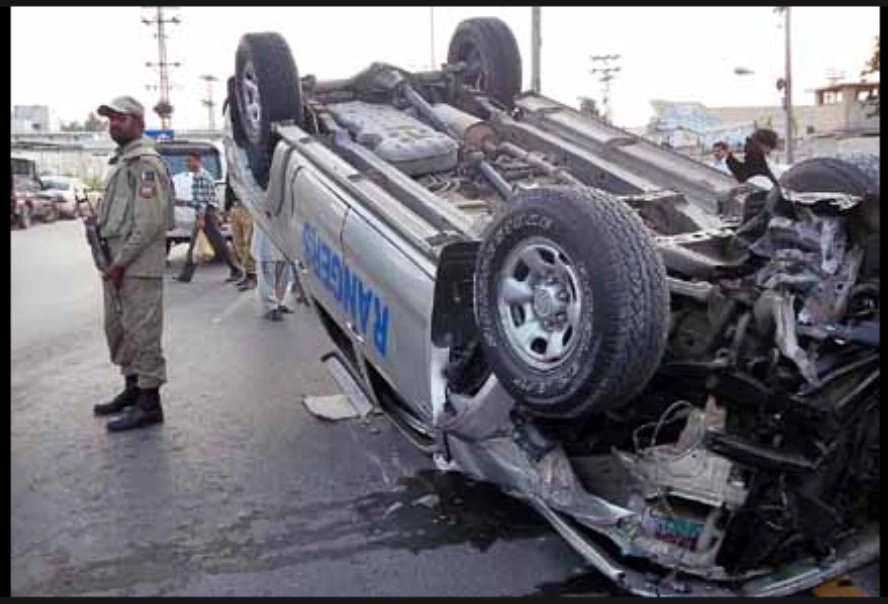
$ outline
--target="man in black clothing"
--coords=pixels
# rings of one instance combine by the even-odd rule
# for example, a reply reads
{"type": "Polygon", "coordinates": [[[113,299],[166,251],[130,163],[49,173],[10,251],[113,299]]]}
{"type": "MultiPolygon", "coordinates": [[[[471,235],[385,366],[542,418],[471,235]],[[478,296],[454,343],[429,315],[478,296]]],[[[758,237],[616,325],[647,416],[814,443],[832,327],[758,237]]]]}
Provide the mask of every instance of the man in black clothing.
{"type": "Polygon", "coordinates": [[[197,237],[202,228],[213,248],[215,256],[224,260],[230,269],[230,275],[225,282],[232,282],[240,280],[243,275],[241,270],[233,261],[226,242],[219,229],[218,214],[218,204],[215,192],[215,183],[210,174],[203,168],[200,156],[196,153],[191,153],[187,159],[188,170],[193,173],[191,205],[195,207],[196,213],[195,225],[182,271],[175,279],[181,282],[190,282],[196,267],[192,254],[197,237]]]}
{"type": "Polygon", "coordinates": [[[755,131],[751,136],[746,139],[745,148],[745,159],[742,163],[729,153],[726,159],[726,165],[737,180],[742,183],[755,176],[763,176],[767,178],[777,187],[778,182],[767,163],[767,156],[777,147],[778,139],[777,133],[769,129],[763,128],[755,131]]]}

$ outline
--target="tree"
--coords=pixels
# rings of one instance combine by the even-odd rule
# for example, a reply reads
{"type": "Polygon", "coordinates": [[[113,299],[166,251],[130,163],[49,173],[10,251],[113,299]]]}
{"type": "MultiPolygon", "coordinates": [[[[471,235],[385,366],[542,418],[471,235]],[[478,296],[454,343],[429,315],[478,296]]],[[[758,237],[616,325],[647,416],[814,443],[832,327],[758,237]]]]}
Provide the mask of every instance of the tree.
{"type": "Polygon", "coordinates": [[[580,97],[580,105],[579,112],[586,116],[600,119],[601,117],[596,101],[594,99],[587,97],[580,97]]]}
{"type": "Polygon", "coordinates": [[[91,111],[85,122],[82,123],[74,121],[61,125],[61,130],[64,132],[101,132],[105,130],[105,122],[97,116],[91,111]]]}
{"type": "Polygon", "coordinates": [[[91,132],[100,132],[105,130],[105,125],[104,121],[99,118],[91,111],[84,125],[84,130],[91,132]]]}
{"type": "MultiPolygon", "coordinates": [[[[867,62],[864,69],[861,73],[861,76],[865,76],[871,74],[880,73],[880,38],[878,35],[875,40],[875,45],[872,56],[867,62]]],[[[880,110],[880,102],[878,98],[874,102],[874,111],[867,116],[870,117],[874,117],[879,116],[880,110]]]]}
{"type": "Polygon", "coordinates": [[[863,76],[874,73],[880,73],[880,38],[878,35],[875,40],[875,45],[872,56],[867,62],[864,71],[860,74],[863,76]]]}

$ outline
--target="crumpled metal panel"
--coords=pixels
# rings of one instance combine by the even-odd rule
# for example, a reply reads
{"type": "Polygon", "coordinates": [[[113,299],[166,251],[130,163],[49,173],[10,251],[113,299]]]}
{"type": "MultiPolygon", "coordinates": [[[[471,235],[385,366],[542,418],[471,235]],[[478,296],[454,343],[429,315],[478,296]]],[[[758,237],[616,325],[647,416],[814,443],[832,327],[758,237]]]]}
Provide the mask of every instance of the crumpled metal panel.
{"type": "Polygon", "coordinates": [[[477,479],[492,482],[509,491],[513,491],[524,497],[534,498],[557,510],[595,526],[613,526],[634,512],[610,503],[585,491],[576,476],[562,447],[557,447],[548,452],[539,462],[532,462],[526,452],[509,436],[491,438],[478,442],[468,442],[457,437],[448,438],[451,455],[463,471],[477,479]]]}

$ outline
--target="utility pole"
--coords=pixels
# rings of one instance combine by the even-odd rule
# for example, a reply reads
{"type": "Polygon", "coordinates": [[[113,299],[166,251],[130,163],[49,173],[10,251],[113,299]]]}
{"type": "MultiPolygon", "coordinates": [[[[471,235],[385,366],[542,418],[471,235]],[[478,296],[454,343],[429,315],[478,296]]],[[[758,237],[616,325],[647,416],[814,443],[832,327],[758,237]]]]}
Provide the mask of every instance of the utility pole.
{"type": "Polygon", "coordinates": [[[157,27],[154,36],[158,41],[158,59],[157,63],[146,62],[146,67],[157,67],[159,74],[159,85],[160,99],[153,109],[161,119],[162,129],[170,128],[173,107],[170,101],[170,91],[169,68],[182,66],[180,62],[168,62],[166,42],[166,24],[180,24],[180,19],[175,16],[167,19],[164,14],[165,8],[172,9],[176,7],[153,7],[155,14],[153,18],[141,18],[145,25],[157,27]]]}
{"type": "Polygon", "coordinates": [[[610,82],[615,78],[614,74],[620,72],[621,66],[613,66],[610,64],[620,59],[621,55],[617,54],[610,55],[596,55],[589,57],[593,63],[601,63],[603,67],[596,67],[590,70],[590,74],[601,74],[599,80],[602,84],[603,105],[602,114],[603,121],[611,122],[611,110],[609,98],[610,94],[610,82]]]}
{"type": "Polygon", "coordinates": [[[541,42],[541,7],[535,6],[531,8],[532,14],[531,35],[532,63],[531,88],[535,93],[539,94],[541,90],[541,66],[540,62],[541,42]]]}
{"type": "Polygon", "coordinates": [[[199,77],[207,83],[207,98],[202,100],[202,104],[208,108],[208,120],[209,130],[214,133],[215,130],[215,117],[214,110],[215,104],[212,97],[213,95],[213,83],[219,79],[215,76],[210,74],[206,74],[199,77]]]}
{"type": "Polygon", "coordinates": [[[790,51],[791,45],[790,16],[790,6],[783,7],[785,19],[785,100],[786,122],[786,163],[791,165],[794,161],[792,98],[791,57],[790,51]]]}

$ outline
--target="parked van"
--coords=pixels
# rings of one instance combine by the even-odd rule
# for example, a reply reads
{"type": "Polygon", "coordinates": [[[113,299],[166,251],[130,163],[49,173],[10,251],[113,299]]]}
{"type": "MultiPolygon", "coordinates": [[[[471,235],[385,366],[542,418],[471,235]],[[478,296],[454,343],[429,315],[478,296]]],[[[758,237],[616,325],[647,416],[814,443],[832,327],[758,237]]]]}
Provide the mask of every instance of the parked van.
{"type": "MultiPolygon", "coordinates": [[[[221,210],[224,202],[226,168],[224,158],[224,150],[221,144],[210,141],[171,139],[159,139],[156,144],[156,148],[169,169],[172,177],[176,200],[175,215],[175,227],[167,233],[167,251],[175,244],[190,242],[196,214],[195,210],[188,205],[192,199],[192,174],[188,171],[186,161],[189,154],[197,152],[201,158],[203,166],[214,178],[216,185],[216,196],[221,210]]],[[[221,233],[229,240],[231,229],[224,218],[220,225],[221,233]]]]}

